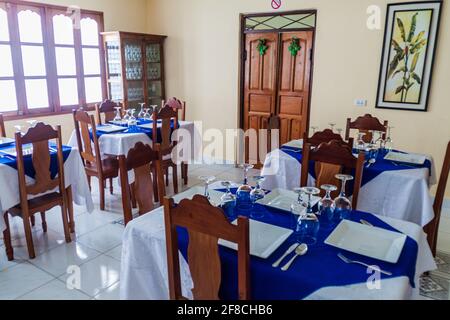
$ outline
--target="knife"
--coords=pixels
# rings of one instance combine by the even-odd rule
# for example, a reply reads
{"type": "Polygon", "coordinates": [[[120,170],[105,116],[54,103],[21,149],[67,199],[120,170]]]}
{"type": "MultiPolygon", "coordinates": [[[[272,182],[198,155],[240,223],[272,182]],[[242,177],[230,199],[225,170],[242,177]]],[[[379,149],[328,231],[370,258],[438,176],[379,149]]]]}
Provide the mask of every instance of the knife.
{"type": "Polygon", "coordinates": [[[272,267],[277,268],[286,257],[290,254],[295,251],[298,246],[300,245],[299,243],[295,243],[285,252],[281,258],[272,265],[272,267]]]}

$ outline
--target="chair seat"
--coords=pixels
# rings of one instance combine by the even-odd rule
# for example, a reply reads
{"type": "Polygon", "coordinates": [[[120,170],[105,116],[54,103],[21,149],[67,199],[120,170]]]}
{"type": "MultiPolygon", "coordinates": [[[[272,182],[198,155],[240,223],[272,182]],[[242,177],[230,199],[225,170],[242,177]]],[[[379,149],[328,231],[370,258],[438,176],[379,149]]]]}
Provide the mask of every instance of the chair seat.
{"type": "MultiPolygon", "coordinates": [[[[107,158],[103,160],[102,159],[103,176],[106,178],[113,177],[117,177],[118,175],[118,160],[115,158],[107,158]]],[[[90,164],[86,164],[85,168],[88,175],[95,176],[97,175],[99,171],[97,166],[96,163],[88,163],[90,164]]]]}
{"type": "MultiPolygon", "coordinates": [[[[28,200],[28,204],[30,213],[33,214],[37,212],[43,212],[48,210],[63,203],[63,199],[62,195],[58,192],[55,192],[47,194],[28,200]]],[[[9,213],[14,216],[22,216],[22,209],[20,204],[8,210],[9,213]]]]}

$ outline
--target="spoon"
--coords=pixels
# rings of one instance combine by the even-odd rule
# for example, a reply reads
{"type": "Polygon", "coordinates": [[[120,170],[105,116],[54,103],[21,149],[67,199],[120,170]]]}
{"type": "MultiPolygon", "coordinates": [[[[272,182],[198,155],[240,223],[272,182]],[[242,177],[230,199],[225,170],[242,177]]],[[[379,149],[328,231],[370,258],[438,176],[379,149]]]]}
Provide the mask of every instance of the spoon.
{"type": "Polygon", "coordinates": [[[302,256],[306,254],[308,250],[308,246],[305,244],[301,244],[301,245],[297,247],[295,251],[295,255],[285,266],[280,269],[283,271],[287,271],[293,263],[297,257],[302,256]]]}
{"type": "Polygon", "coordinates": [[[376,163],[376,159],[371,159],[368,161],[368,165],[365,167],[368,168],[372,165],[376,163]]]}
{"type": "Polygon", "coordinates": [[[283,256],[272,265],[275,268],[277,268],[288,255],[295,251],[295,250],[299,245],[298,243],[294,243],[283,255],[283,256]]]}

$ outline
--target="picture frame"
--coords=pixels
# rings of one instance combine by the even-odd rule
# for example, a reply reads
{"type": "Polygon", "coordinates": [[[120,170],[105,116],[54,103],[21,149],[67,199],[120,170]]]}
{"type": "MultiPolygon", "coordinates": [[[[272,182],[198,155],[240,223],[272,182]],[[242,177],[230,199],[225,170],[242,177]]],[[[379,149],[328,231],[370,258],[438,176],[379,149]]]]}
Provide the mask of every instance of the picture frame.
{"type": "Polygon", "coordinates": [[[425,2],[409,2],[388,4],[387,9],[383,46],[377,94],[376,108],[385,109],[420,111],[424,112],[428,110],[428,103],[430,91],[440,23],[442,0],[425,2]]]}

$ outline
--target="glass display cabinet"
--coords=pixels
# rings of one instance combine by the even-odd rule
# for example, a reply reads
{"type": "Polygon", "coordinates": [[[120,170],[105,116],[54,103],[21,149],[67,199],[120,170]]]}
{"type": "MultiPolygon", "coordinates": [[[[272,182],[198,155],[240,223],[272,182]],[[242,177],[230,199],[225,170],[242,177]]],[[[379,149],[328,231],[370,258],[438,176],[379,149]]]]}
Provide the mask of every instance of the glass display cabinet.
{"type": "Polygon", "coordinates": [[[107,73],[107,78],[108,99],[115,101],[122,101],[127,109],[132,108],[138,108],[140,103],[145,102],[148,106],[155,105],[160,106],[165,97],[164,70],[164,52],[163,47],[166,36],[134,33],[115,31],[117,32],[106,32],[102,33],[107,73]]]}

